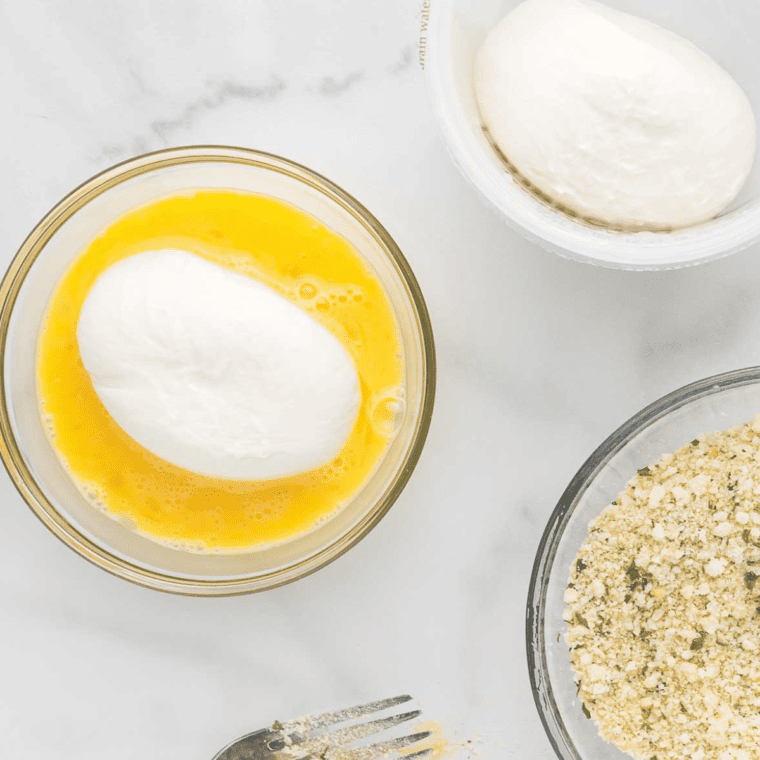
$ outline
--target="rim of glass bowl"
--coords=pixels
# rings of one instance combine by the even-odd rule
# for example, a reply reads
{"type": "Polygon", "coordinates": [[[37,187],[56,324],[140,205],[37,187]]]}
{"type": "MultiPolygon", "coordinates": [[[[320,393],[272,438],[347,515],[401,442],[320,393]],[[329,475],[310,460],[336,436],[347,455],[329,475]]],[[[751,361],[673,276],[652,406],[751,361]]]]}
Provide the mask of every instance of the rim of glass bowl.
{"type": "Polygon", "coordinates": [[[215,162],[245,164],[274,171],[300,181],[325,195],[361,224],[380,245],[394,265],[406,287],[416,314],[422,348],[423,394],[421,408],[407,455],[380,501],[336,541],[291,565],[254,576],[222,580],[174,577],[136,565],[110,553],[86,537],[58,513],[28,469],[13,433],[4,371],[0,372],[0,457],[17,490],[34,513],[54,535],[87,560],[116,576],[153,589],[195,596],[222,596],[255,592],[277,587],[307,576],[338,558],[368,534],[389,510],[407,483],[419,459],[430,426],[435,394],[436,368],[432,327],[422,292],[409,264],[388,232],[366,208],[342,188],[321,175],[297,163],[273,154],[246,148],[215,145],[194,145],[151,152],[121,162],[95,175],[70,192],[39,221],[15,255],[0,285],[0,356],[5,357],[11,315],[26,276],[45,245],[66,221],[93,198],[120,183],[145,173],[187,163],[215,162]]]}
{"type": "Polygon", "coordinates": [[[655,422],[695,400],[717,394],[726,390],[760,382],[760,365],[714,375],[679,388],[647,406],[614,431],[590,456],[576,473],[563,493],[550,517],[539,544],[531,575],[527,602],[526,623],[526,641],[528,669],[533,696],[538,712],[551,745],[559,758],[580,760],[581,756],[570,737],[556,703],[548,669],[545,633],[546,594],[557,550],[565,529],[580,499],[602,469],[629,441],[655,422]]]}
{"type": "Polygon", "coordinates": [[[694,266],[723,258],[746,249],[760,240],[760,204],[750,208],[745,204],[707,222],[667,232],[621,232],[576,222],[568,215],[542,202],[513,181],[506,167],[499,166],[487,155],[483,140],[479,141],[468,122],[456,93],[457,86],[452,66],[454,43],[452,37],[455,0],[436,0],[431,11],[425,55],[425,79],[436,120],[446,148],[455,165],[484,202],[510,227],[532,243],[560,256],[586,264],[632,271],[659,271],[694,266]]]}

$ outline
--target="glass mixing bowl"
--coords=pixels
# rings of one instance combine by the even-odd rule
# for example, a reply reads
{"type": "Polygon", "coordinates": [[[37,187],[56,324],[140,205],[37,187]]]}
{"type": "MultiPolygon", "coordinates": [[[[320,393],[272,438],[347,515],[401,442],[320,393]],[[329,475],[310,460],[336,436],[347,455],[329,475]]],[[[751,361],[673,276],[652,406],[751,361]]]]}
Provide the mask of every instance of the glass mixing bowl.
{"type": "Polygon", "coordinates": [[[622,760],[630,757],[599,737],[592,721],[584,716],[574,680],[564,636],[566,625],[562,618],[564,607],[563,595],[568,583],[571,565],[586,537],[589,523],[612,502],[637,470],[654,462],[663,454],[673,452],[700,434],[723,430],[751,420],[760,412],[760,366],[710,377],[679,389],[648,406],[624,424],[596,449],[573,478],[553,512],[540,542],[533,569],[528,596],[526,632],[529,673],[535,701],[549,739],[558,757],[564,760],[622,760]]]}
{"type": "Polygon", "coordinates": [[[336,185],[312,171],[280,157],[246,149],[212,146],[200,146],[167,150],[142,156],[108,169],[71,192],[42,219],[18,251],[0,287],[0,348],[4,362],[0,387],[0,429],[3,461],[20,494],[43,523],[61,540],[91,562],[120,577],[155,589],[195,595],[221,595],[259,591],[299,579],[337,558],[364,537],[387,512],[407,482],[420,455],[431,419],[435,381],[435,358],[432,330],[423,297],[412,271],[391,237],[367,209],[336,185]],[[80,493],[60,463],[44,431],[37,398],[35,367],[37,335],[50,295],[70,263],[101,230],[128,211],[162,197],[199,188],[232,189],[275,197],[312,215],[350,242],[378,277],[393,308],[405,359],[405,411],[397,431],[373,475],[345,506],[324,523],[288,541],[233,554],[195,554],[167,548],[141,536],[92,507],[80,493]]]}
{"type": "MultiPolygon", "coordinates": [[[[670,269],[703,263],[735,253],[760,240],[760,149],[744,189],[728,208],[711,221],[672,232],[617,232],[583,223],[546,204],[518,183],[483,132],[473,90],[473,63],[475,51],[487,34],[521,0],[435,0],[423,26],[425,73],[431,102],[447,147],[456,165],[477,191],[504,221],[531,241],[552,252],[582,262],[629,270],[670,269]]],[[[606,5],[645,18],[695,43],[728,71],[746,92],[756,115],[760,119],[760,80],[757,76],[756,40],[760,34],[760,17],[753,2],[732,2],[730,13],[722,3],[706,0],[604,0],[606,5]]]]}

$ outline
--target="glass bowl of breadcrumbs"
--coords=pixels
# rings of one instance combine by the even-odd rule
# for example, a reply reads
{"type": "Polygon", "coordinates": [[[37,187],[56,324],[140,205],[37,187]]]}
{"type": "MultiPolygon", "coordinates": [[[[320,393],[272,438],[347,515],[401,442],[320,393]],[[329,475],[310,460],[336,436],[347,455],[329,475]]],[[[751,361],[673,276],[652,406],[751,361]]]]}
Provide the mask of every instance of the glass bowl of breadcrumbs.
{"type": "Polygon", "coordinates": [[[760,760],[760,366],[714,376],[677,390],[643,409],[604,441],[578,471],[559,501],[543,534],[533,569],[527,607],[527,649],[531,682],[538,711],[555,752],[564,760],[622,760],[628,756],[645,760],[760,760]]]}

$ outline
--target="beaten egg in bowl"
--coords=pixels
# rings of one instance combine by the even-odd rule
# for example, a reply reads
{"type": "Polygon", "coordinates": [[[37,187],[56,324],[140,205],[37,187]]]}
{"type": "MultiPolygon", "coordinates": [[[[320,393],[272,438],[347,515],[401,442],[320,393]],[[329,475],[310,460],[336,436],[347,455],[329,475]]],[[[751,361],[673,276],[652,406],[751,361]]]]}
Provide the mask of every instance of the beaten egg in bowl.
{"type": "Polygon", "coordinates": [[[237,551],[298,536],[329,518],[359,490],[376,468],[397,428],[404,408],[404,360],[393,310],[379,280],[347,241],[311,216],[280,201],[261,195],[209,188],[162,198],[120,217],[91,242],[66,271],[51,299],[38,342],[37,373],[39,403],[51,444],[80,491],[94,506],[145,536],[170,547],[193,551],[237,551]],[[82,362],[76,336],[81,308],[98,277],[114,264],[136,254],[166,248],[183,250],[265,284],[315,319],[338,339],[352,357],[360,380],[361,398],[356,422],[338,457],[317,469],[274,480],[233,480],[207,476],[170,464],[135,441],[114,421],[101,401],[82,362]]]}

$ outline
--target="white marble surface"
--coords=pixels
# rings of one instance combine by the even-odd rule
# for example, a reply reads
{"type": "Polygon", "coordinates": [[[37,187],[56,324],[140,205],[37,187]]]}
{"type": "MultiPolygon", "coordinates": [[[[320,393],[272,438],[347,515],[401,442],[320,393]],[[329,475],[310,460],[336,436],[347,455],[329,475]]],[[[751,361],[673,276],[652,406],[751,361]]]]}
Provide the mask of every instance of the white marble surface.
{"type": "Polygon", "coordinates": [[[465,749],[457,756],[538,760],[553,758],[531,698],[524,652],[524,603],[532,560],[544,523],[572,474],[600,440],[642,406],[685,383],[721,371],[760,363],[760,269],[757,248],[702,268],[638,275],[593,268],[562,260],[523,241],[484,208],[449,161],[430,112],[417,54],[421,3],[416,0],[112,0],[108,2],[29,0],[5,3],[0,11],[0,64],[3,74],[1,210],[4,267],[38,218],[69,189],[110,164],[148,150],[193,143],[227,143],[280,153],[327,175],[366,204],[394,236],[418,275],[434,321],[440,373],[435,417],[423,457],[406,491],[376,530],[343,558],[301,582],[265,594],[217,600],[174,597],[132,586],[84,562],[43,528],[4,476],[0,480],[5,550],[0,555],[2,585],[0,755],[9,758],[208,760],[228,740],[273,720],[409,691],[451,739],[476,738],[476,754],[465,749]]]}

